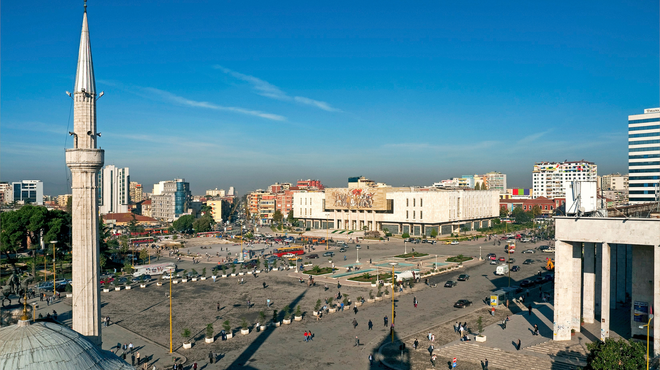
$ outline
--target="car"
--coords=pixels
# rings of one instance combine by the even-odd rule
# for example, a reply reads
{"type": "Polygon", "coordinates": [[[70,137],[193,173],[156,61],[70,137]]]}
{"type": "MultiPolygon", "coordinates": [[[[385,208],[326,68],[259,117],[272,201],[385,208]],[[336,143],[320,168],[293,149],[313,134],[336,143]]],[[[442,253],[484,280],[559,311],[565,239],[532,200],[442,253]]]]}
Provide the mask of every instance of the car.
{"type": "MultiPolygon", "coordinates": [[[[105,284],[107,281],[107,283],[111,283],[115,280],[114,279],[113,277],[102,277],[100,281],[101,284],[105,284]]],[[[52,288],[52,285],[51,286],[52,288]]]]}
{"type": "Polygon", "coordinates": [[[459,299],[454,305],[455,308],[464,308],[471,305],[472,303],[471,301],[464,299],[459,299]]]}
{"type": "Polygon", "coordinates": [[[501,262],[505,262],[506,261],[505,257],[500,257],[498,260],[501,262]]]}
{"type": "Polygon", "coordinates": [[[335,253],[331,251],[326,251],[328,252],[324,252],[323,255],[325,257],[332,257],[336,254],[335,253]]]}
{"type": "Polygon", "coordinates": [[[466,274],[462,274],[456,279],[459,281],[465,281],[469,280],[470,276],[466,274]]]}
{"type": "Polygon", "coordinates": [[[459,241],[457,240],[452,241],[450,244],[453,245],[458,245],[459,243],[459,241]]]}
{"type": "Polygon", "coordinates": [[[547,245],[543,245],[538,248],[538,249],[542,251],[551,248],[547,245]]]}
{"type": "Polygon", "coordinates": [[[295,254],[291,253],[287,253],[285,254],[281,257],[287,258],[291,258],[296,256],[295,254]]]}
{"type": "Polygon", "coordinates": [[[515,263],[515,258],[511,257],[508,259],[508,263],[515,263]]]}
{"type": "Polygon", "coordinates": [[[522,263],[525,264],[533,264],[534,262],[535,261],[531,259],[527,259],[522,263]]]}
{"type": "Polygon", "coordinates": [[[318,254],[314,254],[316,253],[312,254],[310,254],[305,258],[309,259],[312,259],[319,258],[318,254]]]}
{"type": "Polygon", "coordinates": [[[523,280],[520,284],[521,285],[519,286],[524,288],[533,286],[535,284],[531,281],[526,279],[527,280],[523,280]]]}
{"type": "Polygon", "coordinates": [[[346,252],[346,249],[343,247],[339,249],[339,252],[342,253],[346,252]]]}
{"type": "Polygon", "coordinates": [[[358,244],[354,247],[357,249],[361,249],[361,245],[358,244]]]}
{"type": "Polygon", "coordinates": [[[495,259],[491,259],[493,260],[490,260],[490,265],[497,265],[498,263],[499,262],[495,259]]]}
{"type": "Polygon", "coordinates": [[[545,278],[541,276],[537,276],[534,281],[534,284],[539,285],[540,285],[546,282],[546,280],[545,278]]]}
{"type": "Polygon", "coordinates": [[[120,285],[124,284],[128,282],[128,279],[125,277],[121,277],[119,278],[113,282],[116,285],[120,285]]]}
{"type": "Polygon", "coordinates": [[[532,249],[528,249],[526,250],[525,250],[521,253],[526,254],[532,254],[536,252],[532,249]]]}
{"type": "Polygon", "coordinates": [[[520,240],[522,241],[520,242],[525,243],[530,242],[530,239],[526,238],[524,238],[520,240]]]}
{"type": "Polygon", "coordinates": [[[554,279],[554,275],[552,274],[549,274],[545,275],[545,280],[548,281],[553,281],[554,279]]]}
{"type": "Polygon", "coordinates": [[[447,281],[444,285],[444,287],[449,287],[449,288],[453,287],[457,285],[457,282],[455,281],[449,280],[451,281],[447,281]]]}
{"type": "Polygon", "coordinates": [[[163,280],[169,280],[173,278],[173,274],[163,274],[162,277],[163,280]]]}
{"type": "Polygon", "coordinates": [[[432,244],[436,244],[436,240],[430,240],[426,243],[432,244]]]}
{"type": "Polygon", "coordinates": [[[554,253],[555,251],[555,249],[553,248],[549,248],[542,251],[545,253],[554,253]]]}
{"type": "Polygon", "coordinates": [[[513,267],[512,265],[511,271],[514,272],[518,272],[520,270],[520,266],[516,265],[514,265],[513,267]]]}
{"type": "Polygon", "coordinates": [[[487,257],[491,260],[497,260],[497,258],[495,254],[491,254],[487,257]]]}

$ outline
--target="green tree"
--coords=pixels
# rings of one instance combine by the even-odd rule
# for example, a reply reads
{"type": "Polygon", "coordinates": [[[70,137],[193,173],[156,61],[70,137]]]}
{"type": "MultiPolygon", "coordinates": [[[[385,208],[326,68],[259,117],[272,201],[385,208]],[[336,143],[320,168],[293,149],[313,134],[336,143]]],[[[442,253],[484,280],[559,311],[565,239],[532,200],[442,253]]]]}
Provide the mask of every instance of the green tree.
{"type": "Polygon", "coordinates": [[[193,224],[195,220],[194,216],[190,215],[186,215],[179,217],[173,224],[174,229],[178,232],[185,233],[191,233],[193,229],[193,224]]]}
{"type": "Polygon", "coordinates": [[[475,190],[482,190],[480,184],[481,183],[476,183],[474,189],[475,190]]]}
{"type": "Polygon", "coordinates": [[[402,234],[403,239],[404,238],[408,238],[410,237],[409,233],[405,232],[402,234]]]}
{"type": "Polygon", "coordinates": [[[533,217],[535,218],[541,215],[542,214],[542,210],[541,210],[540,206],[536,205],[534,205],[531,212],[532,212],[533,217]]]}
{"type": "Polygon", "coordinates": [[[514,218],[514,222],[518,224],[524,224],[530,222],[531,218],[531,212],[526,212],[522,209],[523,208],[519,206],[514,208],[512,215],[514,218]]]}
{"type": "Polygon", "coordinates": [[[502,206],[500,209],[500,215],[499,213],[500,218],[504,218],[508,217],[509,212],[506,206],[502,206]]]}
{"type": "Polygon", "coordinates": [[[205,215],[198,219],[193,222],[192,226],[195,232],[207,232],[212,230],[212,225],[216,224],[215,223],[215,222],[210,214],[210,213],[205,214],[205,215]]]}
{"type": "Polygon", "coordinates": [[[604,341],[606,342],[596,341],[586,345],[590,352],[587,357],[587,366],[582,370],[607,370],[611,369],[624,370],[636,370],[645,368],[645,349],[643,345],[637,342],[629,342],[623,339],[617,340],[609,338],[604,341]]]}
{"type": "Polygon", "coordinates": [[[140,258],[143,262],[143,264],[146,264],[149,258],[149,253],[147,249],[145,248],[143,248],[140,252],[139,256],[140,258]]]}
{"type": "Polygon", "coordinates": [[[283,216],[280,210],[279,209],[274,212],[272,217],[273,221],[277,223],[281,223],[283,219],[283,216]]]}
{"type": "Polygon", "coordinates": [[[437,237],[438,233],[437,229],[433,228],[431,231],[431,237],[435,238],[437,237]]]}
{"type": "Polygon", "coordinates": [[[144,232],[144,227],[138,223],[137,219],[135,214],[131,214],[132,218],[130,222],[129,220],[128,227],[129,232],[144,232]]]}
{"type": "Polygon", "coordinates": [[[294,214],[293,210],[290,210],[287,216],[287,222],[292,225],[296,225],[297,224],[297,220],[294,218],[294,214]]]}

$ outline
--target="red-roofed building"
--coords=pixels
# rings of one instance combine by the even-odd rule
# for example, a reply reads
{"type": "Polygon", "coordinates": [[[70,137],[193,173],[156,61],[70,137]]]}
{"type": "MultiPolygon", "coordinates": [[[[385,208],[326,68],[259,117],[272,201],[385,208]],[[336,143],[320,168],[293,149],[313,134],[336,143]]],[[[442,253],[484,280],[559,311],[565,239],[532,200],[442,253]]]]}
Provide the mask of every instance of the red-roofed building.
{"type": "MultiPolygon", "coordinates": [[[[557,204],[555,200],[543,197],[539,197],[534,199],[500,199],[500,208],[505,208],[511,213],[515,207],[521,207],[525,211],[531,211],[535,206],[539,206],[542,214],[552,215],[557,206],[557,204]]],[[[561,203],[563,203],[564,199],[561,199],[561,203]]]]}
{"type": "Polygon", "coordinates": [[[104,223],[112,223],[116,225],[123,226],[127,225],[133,220],[137,221],[137,225],[148,226],[156,226],[160,224],[160,221],[150,217],[139,215],[132,213],[110,213],[102,216],[104,223]]]}

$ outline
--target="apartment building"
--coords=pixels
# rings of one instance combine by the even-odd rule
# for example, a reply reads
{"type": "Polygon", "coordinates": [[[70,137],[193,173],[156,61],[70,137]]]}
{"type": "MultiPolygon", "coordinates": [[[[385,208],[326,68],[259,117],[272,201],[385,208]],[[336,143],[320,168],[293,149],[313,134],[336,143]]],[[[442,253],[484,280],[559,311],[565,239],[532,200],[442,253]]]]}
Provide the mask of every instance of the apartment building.
{"type": "Polygon", "coordinates": [[[597,181],[597,165],[591,162],[582,160],[580,161],[550,162],[539,162],[534,165],[532,176],[532,182],[533,198],[543,197],[551,199],[560,198],[565,198],[565,192],[564,188],[572,181],[597,181]]]}

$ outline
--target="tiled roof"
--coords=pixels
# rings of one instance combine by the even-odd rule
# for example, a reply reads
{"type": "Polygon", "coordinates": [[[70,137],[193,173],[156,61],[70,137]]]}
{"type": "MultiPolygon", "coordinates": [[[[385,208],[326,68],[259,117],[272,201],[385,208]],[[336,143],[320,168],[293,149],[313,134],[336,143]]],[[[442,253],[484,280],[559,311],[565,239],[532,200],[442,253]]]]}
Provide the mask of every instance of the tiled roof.
{"type": "Polygon", "coordinates": [[[116,223],[128,223],[134,219],[139,222],[144,222],[148,223],[153,222],[158,222],[158,220],[150,217],[135,214],[131,213],[110,213],[102,216],[104,220],[115,220],[116,223]]]}

